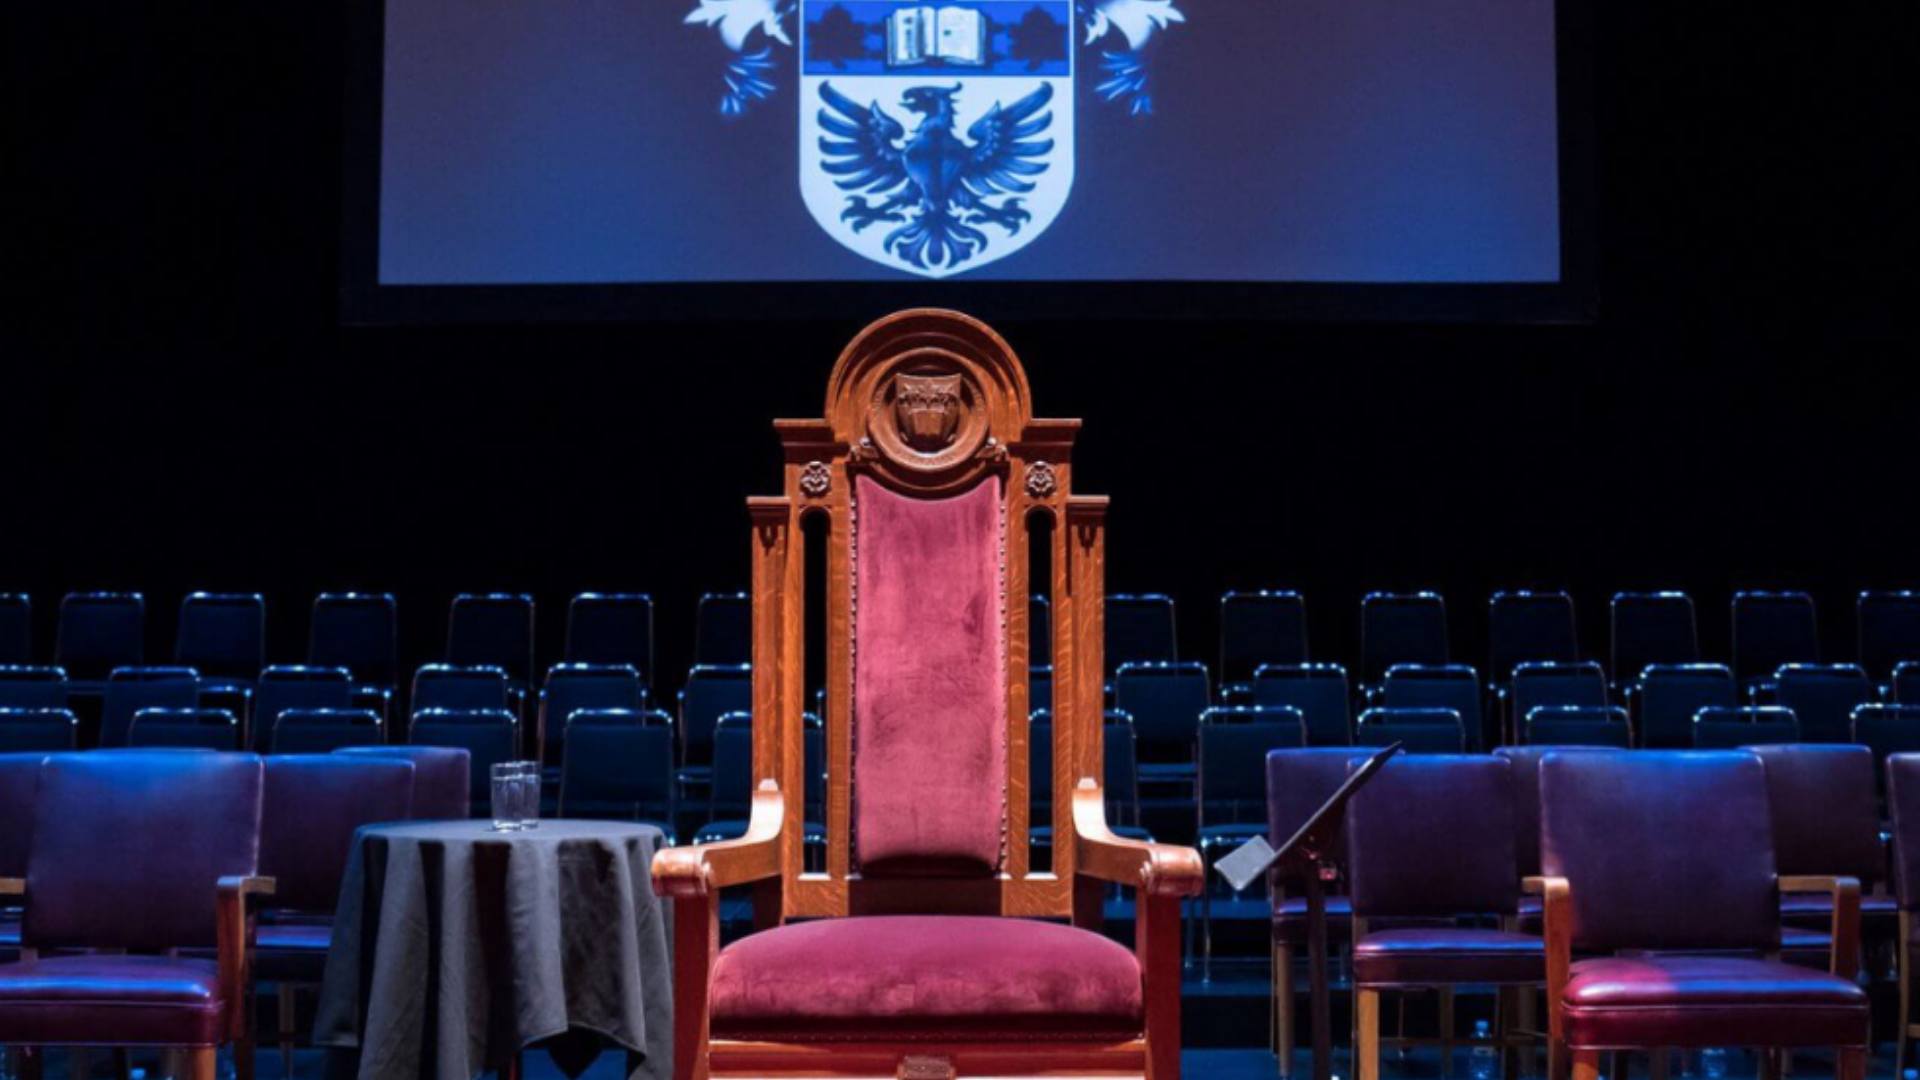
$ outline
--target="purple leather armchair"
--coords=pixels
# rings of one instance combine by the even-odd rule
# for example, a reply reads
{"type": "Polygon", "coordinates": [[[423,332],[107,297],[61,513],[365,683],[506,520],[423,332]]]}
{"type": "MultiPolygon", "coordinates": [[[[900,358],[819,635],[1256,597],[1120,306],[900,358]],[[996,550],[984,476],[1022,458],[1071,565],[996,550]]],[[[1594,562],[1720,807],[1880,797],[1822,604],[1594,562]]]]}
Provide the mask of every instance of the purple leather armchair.
{"type": "Polygon", "coordinates": [[[1887,800],[1891,819],[1894,851],[1893,882],[1900,909],[1898,935],[1899,998],[1896,1033],[1898,1040],[1894,1077],[1904,1076],[1909,1045],[1920,1029],[1912,1020],[1912,988],[1916,949],[1916,912],[1920,912],[1920,754],[1894,754],[1886,760],[1887,800]]]}
{"type": "Polygon", "coordinates": [[[1570,1054],[1574,1080],[1597,1080],[1604,1050],[1752,1046],[1779,1051],[1824,1046],[1838,1051],[1837,1080],[1863,1080],[1869,1044],[1869,999],[1849,976],[1858,938],[1859,882],[1850,878],[1782,878],[1776,871],[1765,765],[1751,752],[1643,752],[1627,754],[1549,754],[1541,761],[1543,877],[1528,883],[1544,895],[1549,999],[1556,1076],[1570,1054]],[[1770,959],[1781,947],[1780,894],[1823,891],[1833,895],[1831,931],[1839,973],[1811,970],[1770,959]]]}
{"type": "MultiPolygon", "coordinates": [[[[40,767],[47,755],[39,753],[0,754],[0,821],[8,824],[0,830],[0,879],[20,879],[26,876],[34,797],[37,792],[40,767]]],[[[18,913],[10,902],[0,902],[0,958],[13,959],[20,944],[18,913]]]]}
{"type": "Polygon", "coordinates": [[[41,768],[26,877],[0,880],[0,893],[25,897],[21,961],[0,966],[0,1043],[24,1048],[22,1072],[30,1080],[39,1074],[43,1048],[53,1046],[157,1046],[187,1049],[191,1080],[213,1080],[218,1047],[233,1042],[237,1076],[250,1080],[254,1068],[244,1003],[252,936],[246,898],[271,893],[272,881],[257,876],[263,765],[252,754],[120,753],[53,755],[41,768]],[[169,956],[171,949],[216,948],[216,961],[169,956]],[[40,949],[100,951],[42,957],[40,949]]]}
{"type": "Polygon", "coordinates": [[[258,928],[254,977],[257,982],[278,984],[278,1035],[286,1076],[293,1076],[296,987],[321,982],[331,941],[331,920],[357,829],[366,824],[407,820],[412,814],[416,767],[410,760],[368,756],[288,754],[266,758],[259,867],[276,881],[275,909],[258,928]]]}
{"type": "Polygon", "coordinates": [[[470,817],[471,758],[468,751],[460,747],[396,746],[343,747],[333,753],[345,757],[409,760],[415,767],[412,817],[417,820],[460,820],[470,817]]]}
{"type": "MultiPolygon", "coordinates": [[[[1886,891],[1887,853],[1880,836],[1880,821],[1873,753],[1864,746],[1797,744],[1750,747],[1764,762],[1767,774],[1777,869],[1782,876],[1850,876],[1861,883],[1860,911],[1863,940],[1886,942],[1897,930],[1899,903],[1886,891]]],[[[1858,969],[1859,957],[1854,957],[1854,969],[1827,963],[1828,942],[1824,933],[1833,916],[1830,893],[1788,893],[1782,894],[1783,948],[1790,957],[1811,956],[1816,966],[1831,966],[1845,974],[1858,969]]]]}
{"type": "MultiPolygon", "coordinates": [[[[1439,994],[1439,1038],[1444,1060],[1450,1060],[1455,1041],[1453,991],[1459,984],[1500,987],[1498,1016],[1503,1026],[1494,1041],[1505,1050],[1521,1044],[1508,1037],[1519,999],[1512,988],[1538,986],[1545,981],[1545,951],[1540,937],[1515,932],[1521,894],[1510,765],[1498,756],[1405,756],[1382,771],[1349,805],[1347,827],[1357,1037],[1355,1071],[1359,1080],[1377,1080],[1380,1074],[1380,1009],[1382,993],[1432,989],[1439,994]],[[1440,919],[1435,926],[1375,928],[1374,919],[1440,919]],[[1467,929],[1456,921],[1471,916],[1499,918],[1505,929],[1467,929]]],[[[1402,1035],[1395,1045],[1414,1042],[1402,1035]]]]}

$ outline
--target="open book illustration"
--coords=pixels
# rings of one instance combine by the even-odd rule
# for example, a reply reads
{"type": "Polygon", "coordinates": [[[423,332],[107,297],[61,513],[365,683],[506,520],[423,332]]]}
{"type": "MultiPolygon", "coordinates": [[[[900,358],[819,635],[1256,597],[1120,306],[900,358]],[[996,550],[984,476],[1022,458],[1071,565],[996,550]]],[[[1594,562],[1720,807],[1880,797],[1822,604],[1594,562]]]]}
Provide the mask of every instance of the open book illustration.
{"type": "Polygon", "coordinates": [[[887,65],[892,66],[918,65],[936,61],[958,66],[985,66],[989,29],[986,16],[978,10],[965,7],[924,5],[897,9],[887,17],[887,65]]]}

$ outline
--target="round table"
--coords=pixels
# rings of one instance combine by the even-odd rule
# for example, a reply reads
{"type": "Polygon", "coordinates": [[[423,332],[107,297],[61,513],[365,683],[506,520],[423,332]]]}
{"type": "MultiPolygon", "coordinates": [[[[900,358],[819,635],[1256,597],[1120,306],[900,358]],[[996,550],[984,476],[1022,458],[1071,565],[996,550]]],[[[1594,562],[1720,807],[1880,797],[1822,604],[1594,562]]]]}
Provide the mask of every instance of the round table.
{"type": "Polygon", "coordinates": [[[626,1049],[629,1077],[652,1080],[671,1076],[672,1008],[669,909],[658,903],[651,889],[650,863],[665,840],[651,825],[550,819],[529,830],[496,833],[485,821],[414,822],[365,827],[358,832],[343,882],[315,1025],[314,1044],[337,1049],[329,1073],[369,1080],[468,1080],[488,1069],[514,1069],[519,1051],[539,1044],[563,1071],[576,1078],[608,1046],[626,1049]]]}

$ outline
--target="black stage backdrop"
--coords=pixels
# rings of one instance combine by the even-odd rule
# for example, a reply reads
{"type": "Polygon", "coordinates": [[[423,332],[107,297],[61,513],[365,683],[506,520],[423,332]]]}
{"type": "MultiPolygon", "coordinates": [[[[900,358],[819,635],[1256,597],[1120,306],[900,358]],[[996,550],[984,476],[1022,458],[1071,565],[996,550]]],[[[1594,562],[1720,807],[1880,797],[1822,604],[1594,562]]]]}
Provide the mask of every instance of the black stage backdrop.
{"type": "MultiPolygon", "coordinates": [[[[1909,72],[1892,4],[1740,12],[1636,0],[1597,6],[1600,317],[1595,326],[1001,323],[1028,365],[1041,413],[1088,418],[1077,474],[1083,491],[1112,494],[1111,583],[1116,590],[1168,590],[1182,601],[1183,653],[1212,657],[1215,600],[1228,587],[1288,586],[1308,591],[1320,657],[1351,656],[1359,595],[1368,588],[1437,587],[1452,597],[1461,658],[1482,657],[1485,595],[1500,586],[1575,589],[1590,651],[1604,651],[1605,595],[1619,587],[1685,587],[1699,598],[1709,652],[1724,652],[1727,597],[1735,586],[1813,589],[1836,656],[1852,652],[1851,594],[1864,587],[1920,586],[1913,517],[1919,377],[1911,359],[1911,217],[1909,72]]],[[[142,588],[150,598],[155,651],[170,646],[172,607],[189,588],[262,590],[270,594],[274,660],[301,656],[306,601],[322,587],[398,591],[409,664],[432,658],[454,591],[533,590],[542,599],[543,664],[556,658],[564,597],[584,588],[650,590],[658,600],[663,670],[684,671],[697,592],[745,584],[748,543],[743,497],[769,490],[778,472],[770,419],[818,414],[830,363],[857,323],[341,329],[337,302],[344,24],[339,4],[78,5],[11,3],[0,17],[7,96],[0,413],[0,588],[32,591],[47,652],[58,594],[72,588],[142,588]]]]}

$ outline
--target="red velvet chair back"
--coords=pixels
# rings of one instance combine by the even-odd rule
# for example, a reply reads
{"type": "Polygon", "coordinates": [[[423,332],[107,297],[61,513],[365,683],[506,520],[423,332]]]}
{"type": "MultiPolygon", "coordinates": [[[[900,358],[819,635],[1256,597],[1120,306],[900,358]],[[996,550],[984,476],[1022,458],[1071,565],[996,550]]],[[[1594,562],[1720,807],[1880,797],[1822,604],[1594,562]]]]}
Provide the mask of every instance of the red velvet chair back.
{"type": "Polygon", "coordinates": [[[266,758],[259,872],[276,880],[273,906],[301,911],[330,912],[335,908],[356,830],[363,825],[406,820],[411,816],[416,767],[407,760],[328,754],[288,754],[266,758]]]}
{"type": "Polygon", "coordinates": [[[1623,949],[1775,951],[1779,946],[1778,895],[1765,766],[1751,751],[1683,752],[1640,751],[1623,753],[1550,753],[1540,762],[1543,872],[1571,882],[1573,947],[1577,951],[1611,951],[1623,949]]]}
{"type": "Polygon", "coordinates": [[[24,946],[154,951],[180,947],[216,946],[216,885],[221,877],[255,875],[258,863],[263,781],[262,759],[248,753],[130,752],[53,755],[42,766],[27,877],[28,901],[21,934],[24,946]]]}
{"type": "Polygon", "coordinates": [[[1350,892],[1354,914],[1363,917],[1450,917],[1472,914],[1516,914],[1520,884],[1515,852],[1515,833],[1510,768],[1503,758],[1474,755],[1404,755],[1391,762],[1354,797],[1348,809],[1347,840],[1350,892]]]}

